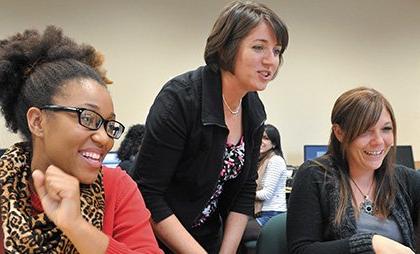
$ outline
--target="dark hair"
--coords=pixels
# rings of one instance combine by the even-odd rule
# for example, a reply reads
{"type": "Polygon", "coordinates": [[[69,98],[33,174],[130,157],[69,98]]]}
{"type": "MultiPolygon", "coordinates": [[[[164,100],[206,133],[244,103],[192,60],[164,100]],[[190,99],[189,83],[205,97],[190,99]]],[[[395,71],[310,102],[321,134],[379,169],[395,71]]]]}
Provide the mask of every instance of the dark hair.
{"type": "Polygon", "coordinates": [[[92,79],[104,86],[108,81],[105,76],[105,72],[100,69],[104,58],[91,46],[82,44],[78,45],[73,40],[68,37],[64,36],[61,29],[54,26],[48,26],[42,35],[36,30],[26,30],[0,42],[0,101],[1,111],[5,118],[7,127],[14,133],[20,132],[27,141],[31,141],[31,136],[26,117],[26,113],[29,108],[33,106],[38,107],[51,103],[53,96],[60,93],[60,89],[65,85],[67,81],[81,79],[92,79]]]}
{"type": "Polygon", "coordinates": [[[248,1],[244,2],[240,1],[235,1],[225,7],[216,21],[208,38],[204,54],[205,62],[215,71],[222,69],[233,73],[236,56],[240,43],[243,38],[247,36],[249,32],[259,24],[264,21],[271,26],[274,31],[278,42],[281,46],[281,52],[279,56],[281,62],[283,53],[287,47],[288,43],[288,33],[287,28],[278,16],[273,11],[263,4],[248,1]]]}
{"type": "Polygon", "coordinates": [[[283,153],[281,145],[281,139],[279,131],[278,132],[277,128],[270,124],[266,124],[265,127],[265,131],[273,146],[273,150],[275,154],[280,156],[284,159],[283,153]]]}
{"type": "Polygon", "coordinates": [[[347,156],[350,143],[377,123],[383,110],[387,110],[390,115],[393,127],[394,145],[385,157],[383,162],[379,169],[375,170],[375,178],[377,182],[376,189],[376,196],[373,200],[375,204],[376,210],[380,214],[386,217],[388,216],[395,196],[396,183],[394,177],[395,152],[396,140],[396,122],[393,110],[387,99],[379,92],[371,88],[362,87],[358,87],[342,94],[336,101],[333,108],[331,116],[331,123],[338,125],[344,134],[342,142],[339,142],[332,129],[327,153],[332,155],[336,162],[341,172],[340,177],[340,196],[337,214],[335,221],[338,225],[341,221],[347,208],[347,202],[351,196],[351,189],[349,179],[347,156]]]}
{"type": "Polygon", "coordinates": [[[118,157],[121,161],[127,160],[131,160],[133,156],[135,156],[138,152],[140,148],[140,146],[142,142],[145,130],[145,126],[142,124],[137,124],[130,127],[121,144],[119,148],[117,153],[118,157]]]}

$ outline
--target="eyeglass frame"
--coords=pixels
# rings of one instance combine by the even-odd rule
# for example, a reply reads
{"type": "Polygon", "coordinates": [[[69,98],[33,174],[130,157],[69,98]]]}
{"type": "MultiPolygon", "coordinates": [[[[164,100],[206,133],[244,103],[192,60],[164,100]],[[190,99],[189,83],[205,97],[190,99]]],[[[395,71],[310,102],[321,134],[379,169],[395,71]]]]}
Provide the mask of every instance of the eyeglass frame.
{"type": "Polygon", "coordinates": [[[119,139],[122,135],[124,133],[125,127],[123,124],[115,120],[108,120],[102,117],[100,114],[93,110],[85,108],[65,106],[53,104],[49,104],[41,107],[39,107],[39,109],[44,110],[49,110],[57,112],[60,111],[77,113],[78,117],[79,124],[84,127],[90,130],[99,130],[102,126],[103,124],[106,133],[109,137],[115,139],[119,139]],[[100,117],[101,121],[97,128],[95,128],[89,127],[83,124],[82,123],[81,118],[81,114],[85,111],[89,111],[94,113],[100,117]],[[110,122],[113,122],[118,124],[122,127],[122,131],[118,137],[113,136],[109,134],[106,127],[110,122]]]}

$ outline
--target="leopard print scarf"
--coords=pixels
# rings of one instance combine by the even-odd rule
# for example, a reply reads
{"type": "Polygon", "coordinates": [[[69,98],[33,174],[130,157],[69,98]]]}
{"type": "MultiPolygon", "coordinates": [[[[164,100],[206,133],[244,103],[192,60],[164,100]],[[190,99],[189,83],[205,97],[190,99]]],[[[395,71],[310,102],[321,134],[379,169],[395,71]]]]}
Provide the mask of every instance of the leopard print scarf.
{"type": "MultiPolygon", "coordinates": [[[[44,213],[36,214],[31,204],[31,198],[30,181],[31,177],[30,158],[30,151],[31,147],[26,143],[18,143],[11,147],[0,159],[0,200],[2,228],[4,236],[4,247],[5,253],[78,253],[71,242],[48,218],[44,213]]],[[[82,217],[100,230],[102,229],[104,210],[104,194],[102,180],[102,173],[100,173],[96,181],[90,185],[81,185],[80,193],[82,217]]]]}

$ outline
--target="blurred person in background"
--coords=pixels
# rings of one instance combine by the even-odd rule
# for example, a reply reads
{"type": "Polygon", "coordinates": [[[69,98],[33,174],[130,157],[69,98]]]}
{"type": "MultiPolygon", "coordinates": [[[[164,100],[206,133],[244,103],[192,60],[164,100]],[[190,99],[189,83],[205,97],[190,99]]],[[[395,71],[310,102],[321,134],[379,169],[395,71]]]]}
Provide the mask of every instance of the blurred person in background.
{"type": "Polygon", "coordinates": [[[256,221],[262,226],[272,217],[280,213],[287,211],[286,196],[285,190],[288,173],[286,163],[282,151],[280,134],[276,127],[266,123],[264,133],[262,137],[260,152],[260,156],[258,168],[258,173],[256,197],[255,208],[256,221]]]}

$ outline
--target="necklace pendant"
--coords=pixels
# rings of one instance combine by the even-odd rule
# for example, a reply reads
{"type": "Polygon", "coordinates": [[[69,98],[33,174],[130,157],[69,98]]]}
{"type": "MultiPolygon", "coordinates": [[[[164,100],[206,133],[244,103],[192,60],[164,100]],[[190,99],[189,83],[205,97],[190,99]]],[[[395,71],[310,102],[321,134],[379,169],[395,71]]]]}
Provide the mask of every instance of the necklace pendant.
{"type": "Polygon", "coordinates": [[[365,213],[370,215],[374,215],[374,206],[371,200],[367,198],[365,198],[363,202],[360,205],[360,210],[365,213]]]}

